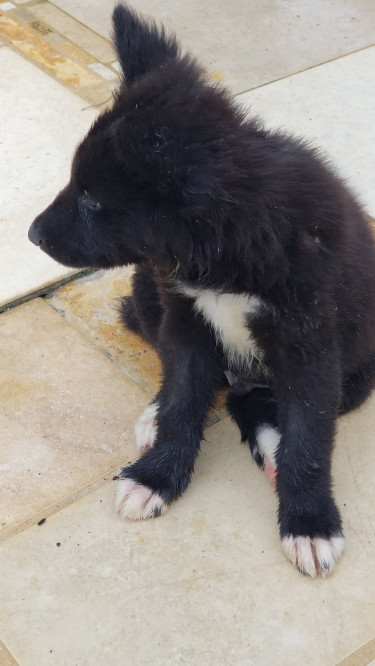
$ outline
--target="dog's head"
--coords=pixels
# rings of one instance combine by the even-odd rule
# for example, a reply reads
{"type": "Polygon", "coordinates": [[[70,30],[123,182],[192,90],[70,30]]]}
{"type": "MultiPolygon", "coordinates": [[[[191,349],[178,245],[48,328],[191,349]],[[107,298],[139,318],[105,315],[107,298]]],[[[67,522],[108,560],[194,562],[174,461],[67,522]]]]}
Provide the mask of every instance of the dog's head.
{"type": "Polygon", "coordinates": [[[230,133],[232,125],[238,125],[240,115],[224,92],[209,84],[201,70],[189,56],[181,56],[175,37],[167,37],[163,29],[158,30],[154,23],[147,23],[124,5],[118,5],[113,13],[114,39],[122,69],[122,81],[111,108],[99,116],[78,148],[73,160],[70,181],[47,209],[36,218],[29,230],[30,240],[59,262],[74,267],[109,267],[147,261],[162,265],[192,257],[199,263],[206,236],[212,235],[213,211],[220,196],[220,162],[217,158],[222,144],[219,126],[230,133]]]}

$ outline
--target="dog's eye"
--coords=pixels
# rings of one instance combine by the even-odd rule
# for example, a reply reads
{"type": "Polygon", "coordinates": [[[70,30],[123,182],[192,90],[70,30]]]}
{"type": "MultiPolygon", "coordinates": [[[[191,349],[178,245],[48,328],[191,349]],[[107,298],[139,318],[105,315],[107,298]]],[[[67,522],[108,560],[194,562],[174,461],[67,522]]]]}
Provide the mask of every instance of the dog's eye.
{"type": "Polygon", "coordinates": [[[99,202],[95,200],[88,194],[87,190],[85,190],[84,193],[84,204],[89,208],[94,211],[96,211],[101,210],[102,206],[99,202]]]}

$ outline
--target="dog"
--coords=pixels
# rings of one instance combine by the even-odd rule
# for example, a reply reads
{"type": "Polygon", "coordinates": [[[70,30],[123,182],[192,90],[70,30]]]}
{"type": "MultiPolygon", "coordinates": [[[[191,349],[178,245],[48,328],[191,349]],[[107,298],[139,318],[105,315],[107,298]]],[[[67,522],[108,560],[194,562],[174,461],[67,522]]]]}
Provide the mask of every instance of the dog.
{"type": "Polygon", "coordinates": [[[135,442],[144,455],[121,471],[116,508],[124,520],[158,517],[184,492],[191,479],[208,412],[227,374],[231,387],[227,406],[256,462],[274,480],[279,503],[278,520],[282,547],[288,559],[304,574],[325,576],[333,570],[345,545],[341,518],[332,493],[331,460],[337,417],[361,405],[375,385],[375,246],[370,224],[355,197],[326,160],[305,141],[265,128],[259,119],[251,119],[220,85],[212,83],[191,55],[182,53],[176,38],[121,3],[113,12],[114,40],[123,74],[111,107],[100,114],[75,153],[69,183],[30,226],[29,240],[57,261],[71,267],[109,268],[135,264],[132,296],[122,301],[122,317],[127,326],[153,345],[159,353],[163,370],[160,390],[137,424],[135,442]]]}

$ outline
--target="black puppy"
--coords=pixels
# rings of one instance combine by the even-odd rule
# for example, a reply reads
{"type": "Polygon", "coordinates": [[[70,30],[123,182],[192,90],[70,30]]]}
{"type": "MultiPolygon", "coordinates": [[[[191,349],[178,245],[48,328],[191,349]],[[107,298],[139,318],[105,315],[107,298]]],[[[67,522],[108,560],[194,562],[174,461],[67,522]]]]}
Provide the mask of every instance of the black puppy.
{"type": "Polygon", "coordinates": [[[137,519],[158,516],[185,490],[191,478],[207,414],[226,370],[250,378],[255,390],[231,392],[230,409],[258,464],[271,466],[279,499],[278,517],[283,548],[288,558],[305,574],[329,574],[341,554],[344,542],[340,516],[331,492],[331,456],[337,415],[361,405],[375,384],[375,252],[372,234],[363,212],[346,186],[313,148],[282,133],[268,131],[256,120],[249,120],[227,93],[210,82],[190,55],[182,55],[175,40],[121,4],[114,10],[114,37],[124,76],[111,108],[100,115],[75,153],[70,182],[29,229],[30,240],[58,261],[72,267],[109,267],[136,264],[133,296],[122,304],[125,323],[155,345],[162,361],[163,379],[158,395],[139,421],[136,431],[137,443],[146,453],[121,473],[117,506],[122,518],[137,519]]]}

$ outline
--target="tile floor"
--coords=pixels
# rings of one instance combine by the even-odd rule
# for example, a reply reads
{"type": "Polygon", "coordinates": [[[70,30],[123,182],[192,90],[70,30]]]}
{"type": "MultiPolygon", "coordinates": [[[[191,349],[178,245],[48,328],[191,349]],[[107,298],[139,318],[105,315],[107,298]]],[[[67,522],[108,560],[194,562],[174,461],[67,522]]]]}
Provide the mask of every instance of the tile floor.
{"type": "MultiPolygon", "coordinates": [[[[119,466],[135,457],[132,433],[134,422],[158,385],[159,367],[155,352],[118,326],[115,298],[128,292],[130,269],[90,274],[79,278],[42,255],[26,239],[28,224],[64,184],[75,144],[88,128],[100,106],[107,102],[116,79],[116,61],[108,39],[112,3],[95,0],[16,0],[0,3],[0,201],[0,230],[3,253],[0,286],[0,368],[0,394],[4,406],[0,421],[0,666],[64,666],[144,664],[236,665],[368,666],[375,663],[375,506],[374,398],[340,422],[334,459],[335,494],[343,512],[347,542],[345,556],[331,579],[306,581],[286,562],[280,550],[275,515],[276,499],[264,475],[255,468],[234,427],[218,405],[190,488],[163,518],[139,524],[123,524],[113,513],[114,481],[119,466]]],[[[375,8],[372,0],[252,1],[135,0],[133,4],[176,30],[185,45],[197,54],[214,79],[227,84],[254,113],[261,113],[269,123],[307,136],[329,153],[359,193],[369,213],[374,216],[375,8]]]]}

